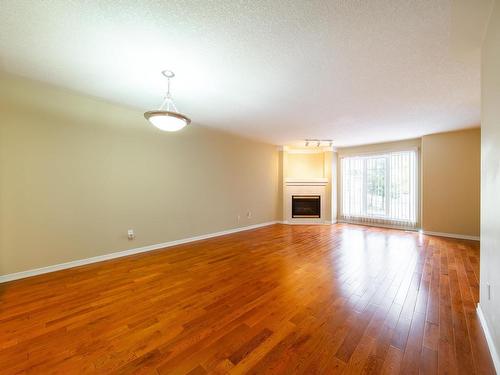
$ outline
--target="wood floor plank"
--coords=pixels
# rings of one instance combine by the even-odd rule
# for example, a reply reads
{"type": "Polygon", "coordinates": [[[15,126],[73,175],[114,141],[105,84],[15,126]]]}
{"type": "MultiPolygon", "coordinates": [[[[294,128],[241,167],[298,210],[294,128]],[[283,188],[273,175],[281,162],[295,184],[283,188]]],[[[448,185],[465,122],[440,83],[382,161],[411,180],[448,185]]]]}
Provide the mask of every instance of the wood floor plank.
{"type": "Polygon", "coordinates": [[[479,294],[479,245],[474,242],[427,236],[418,233],[344,224],[319,226],[298,226],[276,225],[52,273],[0,285],[0,369],[2,374],[210,374],[460,374],[494,374],[493,366],[475,308],[479,294]]]}

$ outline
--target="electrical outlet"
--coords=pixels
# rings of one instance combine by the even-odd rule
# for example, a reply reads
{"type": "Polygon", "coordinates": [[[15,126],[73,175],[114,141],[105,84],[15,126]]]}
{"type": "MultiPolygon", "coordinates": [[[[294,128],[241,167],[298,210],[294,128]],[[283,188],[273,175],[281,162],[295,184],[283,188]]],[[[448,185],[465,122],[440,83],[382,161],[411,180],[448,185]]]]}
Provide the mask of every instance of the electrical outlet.
{"type": "Polygon", "coordinates": [[[246,217],[247,215],[248,220],[249,219],[253,216],[252,215],[251,211],[248,211],[246,217]]]}
{"type": "Polygon", "coordinates": [[[129,240],[134,240],[135,238],[135,233],[133,229],[129,229],[127,233],[127,236],[129,240]]]}
{"type": "Polygon", "coordinates": [[[237,216],[237,222],[240,223],[241,217],[241,216],[239,213],[237,216]]]}

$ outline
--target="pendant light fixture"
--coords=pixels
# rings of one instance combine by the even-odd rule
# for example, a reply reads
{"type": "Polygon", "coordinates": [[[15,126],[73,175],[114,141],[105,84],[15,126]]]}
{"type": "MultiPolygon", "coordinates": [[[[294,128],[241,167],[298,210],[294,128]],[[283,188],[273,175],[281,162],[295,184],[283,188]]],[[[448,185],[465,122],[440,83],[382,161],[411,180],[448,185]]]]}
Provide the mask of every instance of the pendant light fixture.
{"type": "Polygon", "coordinates": [[[165,70],[161,72],[168,80],[167,92],[163,102],[158,110],[149,111],[144,113],[144,117],[152,124],[159,129],[163,131],[169,131],[171,132],[180,130],[190,123],[191,119],[184,115],[179,113],[173,101],[170,91],[170,80],[176,76],[171,70],[165,70]]]}

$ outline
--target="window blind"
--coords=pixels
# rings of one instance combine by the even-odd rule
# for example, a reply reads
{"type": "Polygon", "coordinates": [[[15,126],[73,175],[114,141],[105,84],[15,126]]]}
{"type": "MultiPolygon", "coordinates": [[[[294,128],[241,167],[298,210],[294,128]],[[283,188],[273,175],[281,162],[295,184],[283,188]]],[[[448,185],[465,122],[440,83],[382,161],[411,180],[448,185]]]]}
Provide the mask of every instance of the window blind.
{"type": "Polygon", "coordinates": [[[417,150],[412,150],[372,155],[363,155],[341,158],[341,219],[350,222],[380,224],[408,228],[416,228],[418,211],[418,193],[417,150]]]}

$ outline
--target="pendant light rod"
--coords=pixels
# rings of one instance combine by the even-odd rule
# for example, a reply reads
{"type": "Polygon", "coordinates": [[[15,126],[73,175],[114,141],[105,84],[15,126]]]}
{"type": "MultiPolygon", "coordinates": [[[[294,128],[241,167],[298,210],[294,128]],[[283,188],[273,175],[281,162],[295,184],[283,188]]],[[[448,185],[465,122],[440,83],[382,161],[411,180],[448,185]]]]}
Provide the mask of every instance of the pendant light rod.
{"type": "Polygon", "coordinates": [[[162,75],[164,75],[167,79],[167,96],[170,97],[171,97],[170,90],[171,81],[170,80],[175,77],[175,73],[169,70],[164,70],[163,72],[162,70],[162,75]]]}
{"type": "Polygon", "coordinates": [[[167,104],[167,111],[170,111],[170,107],[172,107],[175,112],[179,112],[178,111],[173,101],[172,96],[170,92],[171,84],[171,79],[175,77],[175,73],[169,70],[164,70],[163,72],[162,70],[162,75],[167,78],[167,91],[165,95],[165,98],[158,110],[162,110],[167,104]]]}

